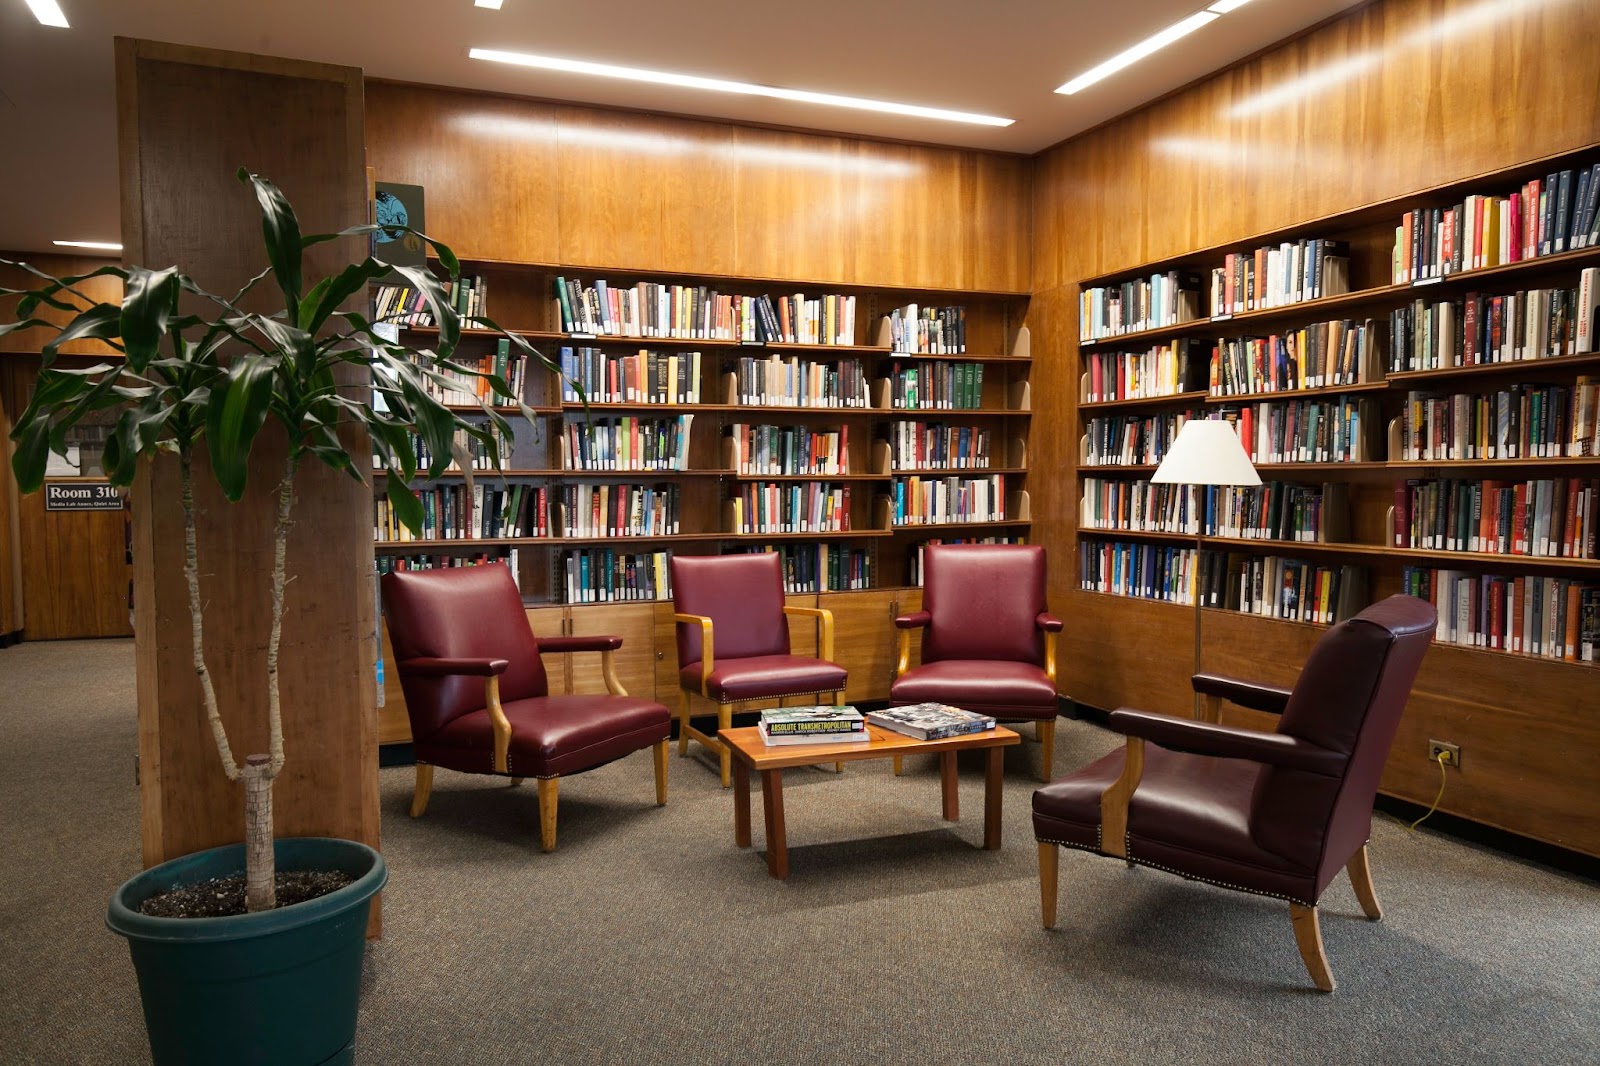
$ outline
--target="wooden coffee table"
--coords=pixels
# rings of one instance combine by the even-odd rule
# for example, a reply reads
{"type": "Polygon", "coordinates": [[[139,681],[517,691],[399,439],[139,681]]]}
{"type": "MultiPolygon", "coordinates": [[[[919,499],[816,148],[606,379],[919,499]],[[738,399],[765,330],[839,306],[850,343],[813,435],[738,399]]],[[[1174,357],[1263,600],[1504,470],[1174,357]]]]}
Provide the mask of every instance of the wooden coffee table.
{"type": "Polygon", "coordinates": [[[717,735],[731,751],[735,807],[735,836],[738,847],[750,847],[750,770],[761,772],[768,871],[773,878],[785,879],[789,872],[783,807],[782,772],[784,768],[824,763],[856,761],[920,754],[940,754],[944,820],[957,821],[959,816],[956,752],[971,749],[987,749],[984,848],[992,851],[1001,847],[1002,773],[1002,748],[1020,743],[1020,735],[1004,727],[938,740],[922,741],[868,724],[870,741],[772,746],[765,745],[756,726],[722,730],[717,735]]]}

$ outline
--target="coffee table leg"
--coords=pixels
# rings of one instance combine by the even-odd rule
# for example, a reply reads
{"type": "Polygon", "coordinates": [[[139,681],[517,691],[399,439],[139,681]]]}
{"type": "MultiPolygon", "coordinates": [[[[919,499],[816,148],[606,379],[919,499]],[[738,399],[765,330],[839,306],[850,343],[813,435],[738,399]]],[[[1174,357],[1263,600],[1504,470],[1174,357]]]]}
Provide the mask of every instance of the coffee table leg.
{"type": "Polygon", "coordinates": [[[958,780],[956,753],[951,750],[940,754],[941,781],[944,820],[955,821],[959,820],[959,803],[958,780]]]}
{"type": "Polygon", "coordinates": [[[985,785],[985,814],[984,849],[997,851],[1001,846],[1002,831],[1003,763],[1003,749],[998,746],[988,748],[985,785]]]}
{"type": "Polygon", "coordinates": [[[749,847],[751,843],[750,824],[751,820],[749,768],[741,761],[735,759],[732,769],[734,792],[734,822],[736,845],[742,848],[749,847]]]}
{"type": "Polygon", "coordinates": [[[763,770],[762,775],[763,798],[767,859],[770,877],[786,880],[789,872],[784,819],[781,770],[763,770]]]}

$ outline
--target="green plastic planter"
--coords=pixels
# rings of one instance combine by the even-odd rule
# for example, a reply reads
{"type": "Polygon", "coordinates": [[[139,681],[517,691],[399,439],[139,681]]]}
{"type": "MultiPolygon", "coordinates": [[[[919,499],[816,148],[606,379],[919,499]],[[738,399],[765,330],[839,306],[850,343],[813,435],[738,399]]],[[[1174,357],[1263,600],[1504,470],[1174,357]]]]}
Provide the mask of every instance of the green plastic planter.
{"type": "Polygon", "coordinates": [[[231,845],[185,856],[149,869],[123,884],[110,903],[106,925],[128,940],[139,984],[155,1066],[320,1066],[353,1062],[359,984],[371,898],[387,881],[386,865],[376,850],[356,842],[330,838],[284,838],[274,842],[279,869],[342,870],[357,878],[352,884],[314,900],[266,912],[229,917],[189,919],[152,917],[137,912],[143,900],[178,886],[243,872],[244,845],[231,845]]]}

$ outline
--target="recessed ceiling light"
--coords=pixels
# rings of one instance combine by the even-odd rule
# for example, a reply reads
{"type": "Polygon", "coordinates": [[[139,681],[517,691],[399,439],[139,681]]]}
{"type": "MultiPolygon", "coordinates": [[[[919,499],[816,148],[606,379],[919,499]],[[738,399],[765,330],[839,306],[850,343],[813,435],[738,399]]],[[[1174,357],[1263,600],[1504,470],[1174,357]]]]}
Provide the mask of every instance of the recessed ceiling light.
{"type": "Polygon", "coordinates": [[[1221,16],[1208,10],[1198,12],[1144,40],[1057,88],[1056,93],[1066,95],[1074,94],[1193,32],[1221,16]]]}
{"type": "Polygon", "coordinates": [[[57,0],[25,0],[31,10],[40,24],[51,27],[70,28],[67,20],[57,0]]]}
{"type": "MultiPolygon", "coordinates": [[[[474,0],[475,7],[497,10],[501,9],[503,0],[474,0]]],[[[1239,0],[1239,2],[1245,2],[1245,0],[1239,0]]]]}
{"type": "Polygon", "coordinates": [[[55,240],[51,243],[57,246],[101,250],[121,251],[123,247],[120,243],[112,242],[55,240]]]}
{"type": "Polygon", "coordinates": [[[561,58],[474,48],[469,51],[470,58],[565,72],[585,74],[808,103],[983,125],[1004,127],[1014,123],[1013,119],[905,104],[745,83],[697,76],[645,70],[561,58]]]}

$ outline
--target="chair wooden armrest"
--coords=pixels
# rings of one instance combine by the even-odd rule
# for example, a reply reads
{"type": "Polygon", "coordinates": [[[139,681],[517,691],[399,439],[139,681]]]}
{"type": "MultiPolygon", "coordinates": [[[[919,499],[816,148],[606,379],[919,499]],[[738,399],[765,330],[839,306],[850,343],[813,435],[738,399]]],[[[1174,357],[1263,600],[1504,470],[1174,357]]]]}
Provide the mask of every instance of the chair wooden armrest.
{"type": "Polygon", "coordinates": [[[458,675],[485,676],[485,706],[490,718],[494,737],[494,770],[505,774],[509,767],[509,747],[512,735],[512,727],[502,708],[499,691],[499,676],[509,667],[509,661],[495,659],[417,657],[396,664],[401,670],[421,676],[440,677],[458,675]]]}
{"type": "Polygon", "coordinates": [[[709,676],[713,669],[714,656],[713,641],[713,620],[708,616],[679,613],[674,613],[674,620],[676,624],[699,625],[701,632],[701,661],[700,691],[703,696],[708,696],[707,683],[709,676]]]}
{"type": "Polygon", "coordinates": [[[793,606],[785,604],[782,611],[786,614],[814,617],[820,620],[822,633],[819,643],[819,658],[829,662],[833,661],[834,643],[834,624],[832,612],[828,609],[793,606]]]}
{"type": "Polygon", "coordinates": [[[583,652],[597,652],[601,653],[602,674],[608,693],[615,695],[629,695],[615,672],[614,652],[622,646],[623,638],[611,635],[582,635],[574,636],[540,638],[539,644],[541,653],[548,652],[563,654],[583,652]]]}

